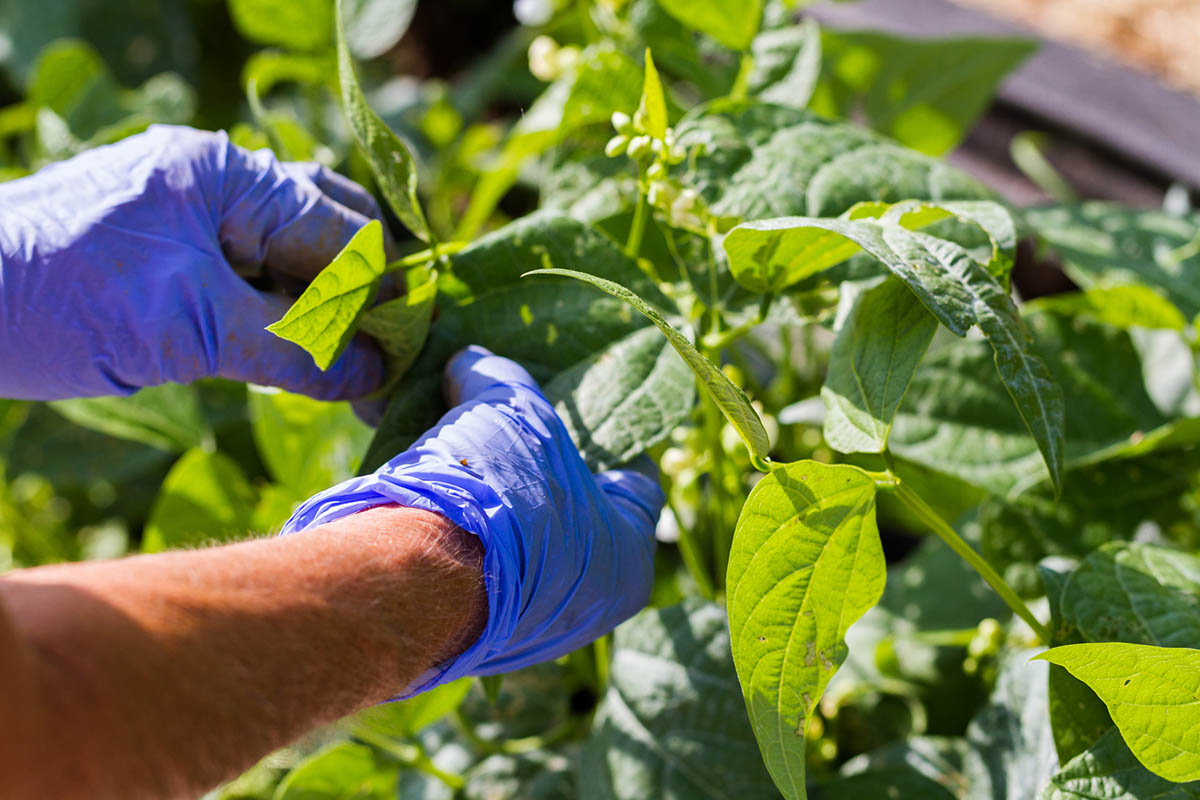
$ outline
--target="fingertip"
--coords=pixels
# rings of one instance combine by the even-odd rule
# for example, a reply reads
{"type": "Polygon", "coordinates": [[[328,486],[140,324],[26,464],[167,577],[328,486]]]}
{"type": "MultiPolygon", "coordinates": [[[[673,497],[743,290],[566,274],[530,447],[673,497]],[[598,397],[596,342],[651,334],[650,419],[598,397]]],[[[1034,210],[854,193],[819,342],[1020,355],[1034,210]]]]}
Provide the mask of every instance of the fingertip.
{"type": "Polygon", "coordinates": [[[489,389],[498,385],[509,386],[521,386],[540,393],[539,386],[526,369],[510,359],[495,355],[484,347],[472,344],[457,353],[448,361],[444,374],[444,393],[449,404],[453,406],[478,398],[489,389]]]}

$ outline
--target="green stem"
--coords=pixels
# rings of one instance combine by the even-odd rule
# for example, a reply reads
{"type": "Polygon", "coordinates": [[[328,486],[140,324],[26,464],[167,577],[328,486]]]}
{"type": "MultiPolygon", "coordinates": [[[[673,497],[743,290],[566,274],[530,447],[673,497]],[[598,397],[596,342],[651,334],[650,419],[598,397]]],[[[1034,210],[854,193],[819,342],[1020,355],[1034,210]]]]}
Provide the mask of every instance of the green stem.
{"type": "Polygon", "coordinates": [[[713,600],[716,596],[715,589],[710,578],[699,543],[695,540],[695,531],[684,526],[681,516],[673,500],[668,495],[668,504],[676,520],[679,530],[679,537],[677,544],[686,569],[698,586],[702,594],[708,599],[713,600]]]}
{"type": "Polygon", "coordinates": [[[745,99],[748,89],[749,80],[754,66],[754,59],[750,52],[743,52],[739,64],[739,69],[732,88],[729,95],[730,99],[739,100],[745,99]]]}
{"type": "Polygon", "coordinates": [[[580,731],[580,720],[575,717],[569,717],[543,734],[514,739],[493,741],[482,738],[475,732],[471,723],[465,717],[460,710],[456,710],[452,718],[456,728],[473,748],[482,753],[490,755],[517,755],[547,748],[572,737],[580,731]]]}
{"type": "Polygon", "coordinates": [[[401,271],[459,252],[470,244],[465,241],[453,241],[438,244],[431,248],[416,252],[386,264],[385,273],[401,271]]]}
{"type": "Polygon", "coordinates": [[[628,256],[635,259],[638,257],[643,239],[648,209],[648,200],[643,181],[639,181],[639,190],[638,199],[625,249],[628,256]]]}
{"type": "Polygon", "coordinates": [[[1030,626],[1044,643],[1051,643],[1051,633],[1033,614],[1025,603],[981,555],[976,551],[912,489],[903,482],[896,487],[896,497],[920,518],[956,553],[978,572],[1014,612],[1030,626]]]}
{"type": "Polygon", "coordinates": [[[732,532],[727,515],[730,501],[726,493],[725,480],[725,456],[721,436],[724,420],[724,416],[706,390],[702,390],[705,422],[705,437],[711,463],[709,472],[712,507],[711,517],[715,523],[712,537],[713,559],[713,585],[719,591],[724,589],[726,569],[732,542],[732,532]]]}
{"type": "Polygon", "coordinates": [[[447,772],[437,767],[419,745],[394,740],[378,733],[365,726],[354,725],[350,731],[353,736],[386,753],[401,763],[425,773],[440,780],[456,792],[465,785],[465,779],[459,775],[447,772]]]}

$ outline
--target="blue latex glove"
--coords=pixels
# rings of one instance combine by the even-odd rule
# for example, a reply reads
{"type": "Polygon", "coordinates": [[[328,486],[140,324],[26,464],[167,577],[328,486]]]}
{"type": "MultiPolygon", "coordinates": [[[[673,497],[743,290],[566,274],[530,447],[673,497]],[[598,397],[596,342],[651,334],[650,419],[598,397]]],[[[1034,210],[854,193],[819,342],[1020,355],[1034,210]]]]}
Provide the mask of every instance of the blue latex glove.
{"type": "Polygon", "coordinates": [[[523,367],[474,346],[457,355],[446,368],[447,400],[456,407],[409,449],[370,475],[351,479],[306,501],[283,527],[284,534],[310,528],[374,506],[394,503],[435,512],[482,539],[489,617],[481,637],[462,654],[424,675],[404,693],[408,696],[463,676],[501,673],[560,656],[604,634],[646,605],[652,587],[655,524],[665,500],[647,458],[644,469],[613,470],[594,476],[588,469],[558,416],[523,367]]]}
{"type": "Polygon", "coordinates": [[[256,291],[238,275],[269,270],[307,284],[378,210],[368,192],[317,164],[280,164],[268,151],[250,152],[230,144],[226,135],[158,125],[144,133],[48,167],[27,178],[0,185],[0,397],[40,400],[131,393],[142,387],[214,376],[275,386],[323,399],[353,398],[375,390],[383,378],[383,360],[378,350],[365,338],[356,339],[328,373],[318,370],[307,353],[263,329],[283,315],[291,300],[256,291]]]}

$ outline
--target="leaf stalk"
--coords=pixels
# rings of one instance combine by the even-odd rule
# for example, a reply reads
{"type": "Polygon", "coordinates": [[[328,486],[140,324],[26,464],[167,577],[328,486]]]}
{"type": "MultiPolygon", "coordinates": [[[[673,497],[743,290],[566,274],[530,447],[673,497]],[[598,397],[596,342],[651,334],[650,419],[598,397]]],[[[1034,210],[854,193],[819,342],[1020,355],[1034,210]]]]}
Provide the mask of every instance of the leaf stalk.
{"type": "Polygon", "coordinates": [[[1051,633],[1033,614],[1025,603],[989,563],[925,502],[921,496],[905,483],[898,483],[895,491],[897,498],[915,514],[956,553],[978,572],[981,576],[1000,596],[1015,614],[1027,623],[1042,641],[1049,644],[1051,640],[1051,633]]]}

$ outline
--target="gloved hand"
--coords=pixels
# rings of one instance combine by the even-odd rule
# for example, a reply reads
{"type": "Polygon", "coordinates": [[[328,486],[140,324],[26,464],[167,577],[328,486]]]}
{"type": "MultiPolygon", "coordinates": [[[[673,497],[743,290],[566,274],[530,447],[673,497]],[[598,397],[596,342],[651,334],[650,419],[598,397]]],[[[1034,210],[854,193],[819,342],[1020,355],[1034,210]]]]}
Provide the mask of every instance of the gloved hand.
{"type": "Polygon", "coordinates": [[[307,284],[379,209],[365,190],[317,164],[280,164],[268,151],[250,152],[230,144],[226,135],[158,125],[146,132],[50,166],[29,177],[0,185],[0,397],[42,400],[133,392],[142,387],[214,376],[271,385],[323,399],[353,398],[374,391],[383,379],[383,358],[366,338],[356,339],[338,362],[322,374],[306,352],[263,329],[281,317],[292,301],[256,291],[234,271],[251,272],[264,267],[307,284]]]}
{"type": "Polygon", "coordinates": [[[489,675],[508,671],[563,655],[610,630],[646,605],[652,586],[655,524],[665,500],[647,458],[646,469],[613,470],[594,476],[587,468],[557,414],[524,368],[477,346],[460,352],[446,368],[446,397],[454,407],[411,448],[370,475],[353,478],[304,502],[283,527],[284,535],[319,525],[371,507],[393,503],[435,512],[482,539],[489,617],[481,637],[462,654],[425,674],[403,694],[408,696],[465,675],[489,675]]]}

